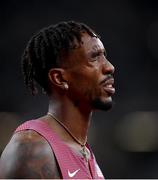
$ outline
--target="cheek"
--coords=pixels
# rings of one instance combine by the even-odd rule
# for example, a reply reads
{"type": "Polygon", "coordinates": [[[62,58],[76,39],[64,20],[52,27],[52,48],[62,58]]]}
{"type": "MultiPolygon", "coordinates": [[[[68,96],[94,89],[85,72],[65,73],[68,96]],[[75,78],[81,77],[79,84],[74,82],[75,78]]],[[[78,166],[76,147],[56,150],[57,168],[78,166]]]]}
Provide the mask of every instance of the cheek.
{"type": "Polygon", "coordinates": [[[96,93],[97,86],[95,82],[94,83],[94,79],[90,79],[90,78],[84,76],[84,78],[76,76],[76,79],[75,76],[73,81],[71,81],[70,86],[71,92],[70,92],[72,97],[72,94],[74,98],[76,99],[85,100],[83,99],[87,100],[85,99],[89,100],[92,99],[92,98],[96,93]]]}
{"type": "Polygon", "coordinates": [[[89,99],[89,100],[94,99],[102,94],[101,91],[101,90],[98,84],[99,84],[96,77],[94,78],[93,79],[89,81],[90,82],[86,84],[86,88],[84,89],[84,93],[85,97],[89,99]]]}
{"type": "Polygon", "coordinates": [[[72,72],[71,73],[69,84],[71,89],[75,96],[76,93],[76,96],[82,96],[82,98],[91,99],[95,96],[101,94],[99,84],[99,75],[98,71],[97,66],[92,70],[91,68],[84,67],[82,70],[78,71],[77,70],[72,72]]]}

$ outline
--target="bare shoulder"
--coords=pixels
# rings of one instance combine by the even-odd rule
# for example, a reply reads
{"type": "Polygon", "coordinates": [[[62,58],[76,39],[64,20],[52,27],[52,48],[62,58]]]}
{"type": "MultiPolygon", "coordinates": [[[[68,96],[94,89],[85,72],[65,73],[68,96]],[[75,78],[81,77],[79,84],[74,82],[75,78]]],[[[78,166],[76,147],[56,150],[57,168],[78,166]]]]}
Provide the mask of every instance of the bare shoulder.
{"type": "Polygon", "coordinates": [[[15,134],[13,136],[3,152],[0,161],[0,178],[60,178],[60,174],[58,166],[55,158],[51,148],[45,139],[37,133],[31,130],[25,130],[27,131],[22,131],[15,134]]]}

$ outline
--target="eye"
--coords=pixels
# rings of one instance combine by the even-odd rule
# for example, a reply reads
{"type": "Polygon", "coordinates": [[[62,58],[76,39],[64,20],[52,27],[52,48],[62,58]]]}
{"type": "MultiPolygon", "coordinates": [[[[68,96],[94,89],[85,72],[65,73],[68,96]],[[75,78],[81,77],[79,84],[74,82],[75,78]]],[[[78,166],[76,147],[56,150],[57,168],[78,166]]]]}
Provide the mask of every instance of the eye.
{"type": "Polygon", "coordinates": [[[101,52],[93,52],[91,55],[91,60],[94,61],[95,61],[102,57],[102,55],[105,55],[101,52]]]}
{"type": "Polygon", "coordinates": [[[97,52],[92,54],[92,58],[96,58],[97,57],[101,55],[99,54],[101,53],[97,52]]]}

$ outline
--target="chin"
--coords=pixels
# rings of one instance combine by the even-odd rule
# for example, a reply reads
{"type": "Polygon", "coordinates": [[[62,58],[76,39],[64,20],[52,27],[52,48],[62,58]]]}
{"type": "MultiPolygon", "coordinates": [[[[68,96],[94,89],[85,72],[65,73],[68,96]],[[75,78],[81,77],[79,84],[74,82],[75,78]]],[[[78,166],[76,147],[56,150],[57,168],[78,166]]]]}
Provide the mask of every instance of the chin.
{"type": "Polygon", "coordinates": [[[110,110],[113,106],[113,102],[111,97],[105,100],[104,101],[98,98],[94,99],[92,103],[92,107],[96,110],[101,110],[106,111],[110,110]]]}

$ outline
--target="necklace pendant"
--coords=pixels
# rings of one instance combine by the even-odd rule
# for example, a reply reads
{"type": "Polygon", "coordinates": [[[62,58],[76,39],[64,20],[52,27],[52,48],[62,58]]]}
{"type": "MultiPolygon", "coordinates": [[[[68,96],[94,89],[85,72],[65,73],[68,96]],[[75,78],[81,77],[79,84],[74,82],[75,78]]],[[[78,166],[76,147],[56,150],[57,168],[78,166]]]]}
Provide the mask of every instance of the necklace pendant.
{"type": "Polygon", "coordinates": [[[83,146],[82,150],[80,151],[84,158],[85,158],[86,162],[88,162],[88,153],[86,149],[86,146],[83,146]]]}

